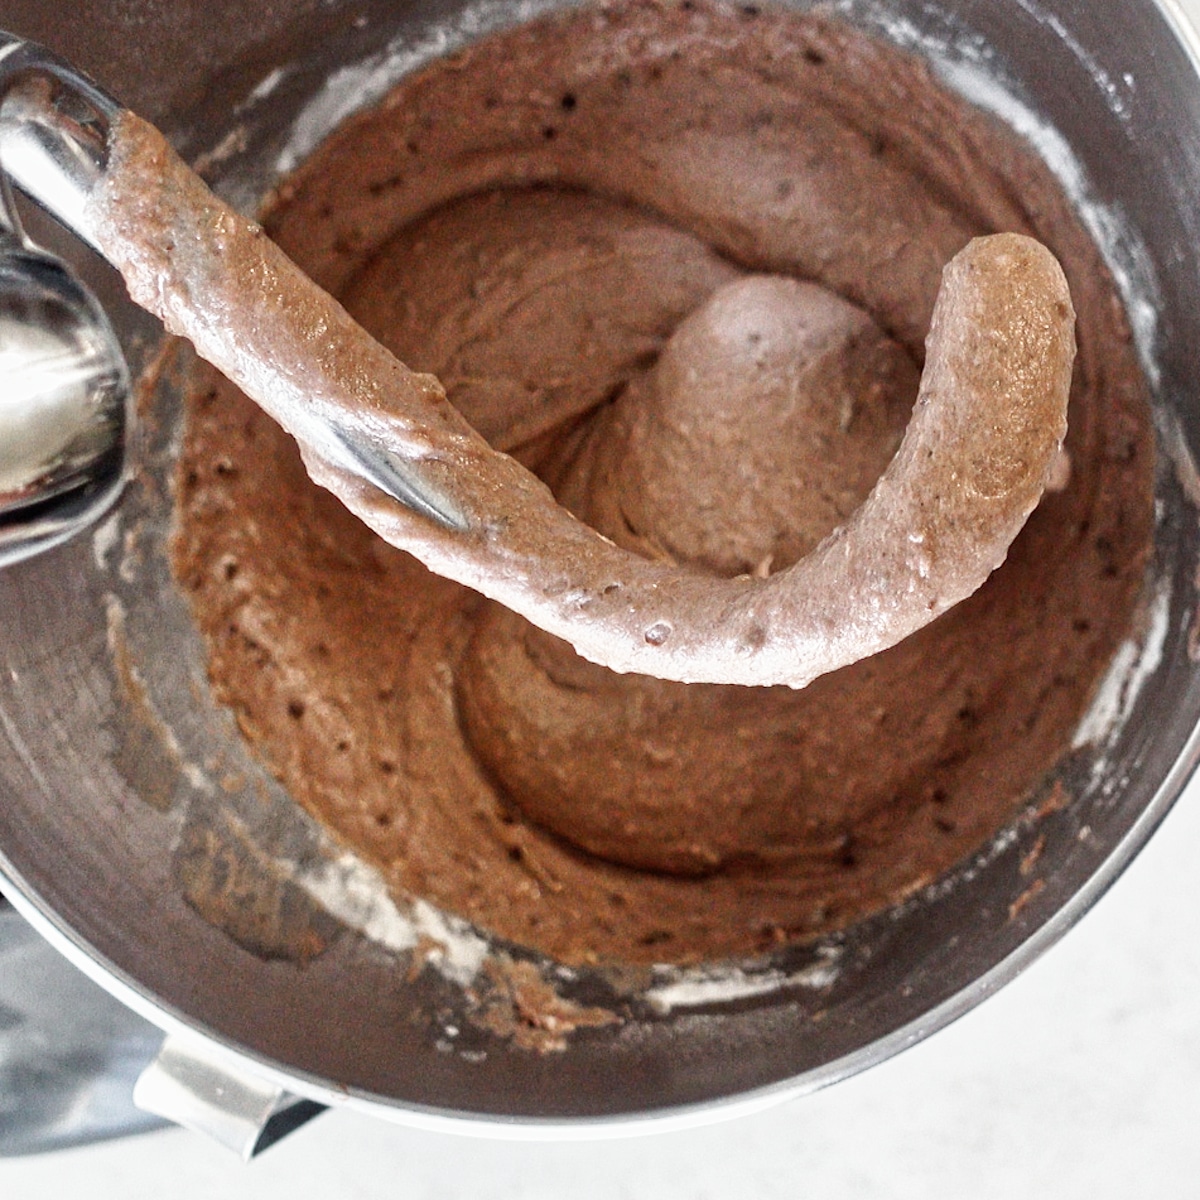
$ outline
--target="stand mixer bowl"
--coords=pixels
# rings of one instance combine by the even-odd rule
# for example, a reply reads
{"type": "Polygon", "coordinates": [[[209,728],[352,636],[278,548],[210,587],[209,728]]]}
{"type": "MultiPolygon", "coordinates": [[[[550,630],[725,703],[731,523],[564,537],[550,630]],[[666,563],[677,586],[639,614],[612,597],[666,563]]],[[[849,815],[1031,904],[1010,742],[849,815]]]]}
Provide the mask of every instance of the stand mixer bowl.
{"type": "MultiPolygon", "coordinates": [[[[1189,448],[1200,446],[1200,366],[1191,350],[1200,338],[1200,160],[1185,151],[1200,120],[1200,68],[1181,17],[1169,3],[1098,0],[1092,5],[854,0],[838,8],[843,17],[929,57],[944,77],[980,101],[1015,96],[1008,113],[1043,121],[1053,165],[1080,187],[1126,298],[1153,384],[1160,434],[1159,517],[1150,588],[1156,617],[1132,684],[1119,691],[1115,732],[1067,767],[1071,804],[1018,819],[948,882],[822,942],[687,978],[710,986],[698,1006],[672,1007],[632,994],[624,1024],[581,1031],[560,1054],[538,1057],[495,1042],[449,1046],[438,1030],[461,1025],[462,990],[434,971],[409,978],[407,949],[375,919],[384,910],[349,900],[358,874],[243,746],[232,718],[209,698],[202,647],[166,561],[171,468],[179,419],[178,383],[163,369],[149,376],[137,484],[95,532],[1,573],[0,774],[0,879],[27,916],[94,979],[170,1033],[204,1046],[225,1062],[319,1103],[345,1103],[393,1120],[512,1136],[605,1136],[639,1120],[690,1123],[814,1089],[887,1058],[972,1007],[1063,934],[1118,876],[1177,797],[1197,761],[1200,676],[1189,647],[1200,530],[1193,507],[1200,490],[1189,448]],[[307,962],[245,949],[192,906],[179,851],[219,830],[232,876],[321,922],[327,949],[307,962]],[[291,870],[343,881],[340,906],[318,915],[291,870]],[[1026,902],[1021,862],[1038,841],[1043,889],[1026,902]],[[213,787],[211,762],[239,786],[213,787]]],[[[430,54],[530,14],[518,6],[290,0],[263,13],[143,0],[114,15],[101,0],[81,0],[66,20],[57,6],[27,0],[0,0],[0,25],[54,47],[170,134],[189,159],[204,156],[215,188],[246,211],[332,125],[430,54]],[[152,39],[170,77],[149,68],[138,48],[152,39]],[[229,143],[231,113],[243,132],[229,143]]],[[[127,300],[104,265],[75,257],[81,277],[97,292],[136,371],[149,366],[161,332],[127,300]]],[[[581,1004],[612,1000],[604,978],[575,969],[563,984],[581,1004]]],[[[38,239],[65,256],[73,251],[47,227],[38,239]]],[[[445,917],[449,937],[469,933],[445,917]]]]}

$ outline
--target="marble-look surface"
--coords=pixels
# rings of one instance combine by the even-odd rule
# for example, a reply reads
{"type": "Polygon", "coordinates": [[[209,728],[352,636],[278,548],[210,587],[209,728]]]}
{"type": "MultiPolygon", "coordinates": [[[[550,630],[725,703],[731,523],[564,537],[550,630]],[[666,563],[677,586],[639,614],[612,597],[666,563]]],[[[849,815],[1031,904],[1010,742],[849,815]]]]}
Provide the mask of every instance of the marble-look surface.
{"type": "MultiPolygon", "coordinates": [[[[775,1197],[1004,1200],[1023,1195],[1105,1200],[1151,1195],[1168,1200],[1200,1194],[1200,1144],[1193,1115],[1200,1111],[1200,781],[1195,780],[1146,851],[1077,929],[1008,987],[959,1022],[885,1065],[814,1096],[708,1128],[604,1143],[560,1144],[501,1143],[413,1131],[345,1112],[329,1112],[248,1166],[198,1137],[177,1129],[34,1158],[0,1160],[1,1200],[152,1200],[316,1200],[452,1200],[627,1200],[770,1200],[775,1197]]],[[[1200,25],[1200,0],[1180,0],[1185,11],[1200,25]]]]}

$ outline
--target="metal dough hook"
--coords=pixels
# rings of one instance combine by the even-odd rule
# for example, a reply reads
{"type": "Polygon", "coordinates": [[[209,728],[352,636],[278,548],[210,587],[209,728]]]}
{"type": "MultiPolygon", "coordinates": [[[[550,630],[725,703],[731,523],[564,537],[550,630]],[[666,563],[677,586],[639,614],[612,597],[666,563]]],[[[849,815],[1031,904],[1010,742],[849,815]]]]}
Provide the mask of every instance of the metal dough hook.
{"type": "MultiPolygon", "coordinates": [[[[0,31],[0,304],[0,369],[21,382],[0,396],[0,566],[57,543],[102,515],[120,492],[133,416],[127,367],[107,319],[91,295],[59,260],[32,245],[23,233],[13,202],[9,178],[81,239],[98,251],[86,214],[89,201],[108,168],[108,131],[123,107],[69,63],[44,48],[0,31]]],[[[453,502],[410,461],[339,426],[314,417],[314,431],[334,462],[447,529],[463,531],[468,524],[453,502]]]]}
{"type": "Polygon", "coordinates": [[[124,355],[100,304],[62,261],[33,244],[22,229],[8,172],[24,184],[32,177],[38,184],[34,194],[54,196],[51,212],[75,231],[82,206],[105,162],[107,121],[116,110],[115,103],[76,71],[43,49],[0,32],[0,566],[56,545],[99,518],[116,500],[124,483],[132,413],[132,391],[124,355]]]}

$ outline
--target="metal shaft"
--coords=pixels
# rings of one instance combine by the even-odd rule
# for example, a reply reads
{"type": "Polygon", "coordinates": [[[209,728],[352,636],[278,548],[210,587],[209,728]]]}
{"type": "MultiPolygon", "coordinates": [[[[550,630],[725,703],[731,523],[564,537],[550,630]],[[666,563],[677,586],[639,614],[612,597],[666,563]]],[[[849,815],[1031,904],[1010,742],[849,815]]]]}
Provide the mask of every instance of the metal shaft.
{"type": "MultiPolygon", "coordinates": [[[[121,108],[117,101],[76,68],[43,47],[0,31],[0,163],[3,173],[70,230],[94,247],[95,242],[85,218],[86,203],[108,163],[108,125],[121,108]]],[[[4,205],[4,225],[20,238],[19,221],[6,195],[4,205]]]]}

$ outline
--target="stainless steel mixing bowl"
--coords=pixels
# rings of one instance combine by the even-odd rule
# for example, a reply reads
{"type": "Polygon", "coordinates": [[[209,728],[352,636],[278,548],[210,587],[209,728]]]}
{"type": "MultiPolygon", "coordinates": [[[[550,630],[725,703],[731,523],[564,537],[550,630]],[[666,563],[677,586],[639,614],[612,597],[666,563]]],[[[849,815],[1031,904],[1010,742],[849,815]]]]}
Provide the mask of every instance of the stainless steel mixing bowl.
{"type": "MultiPolygon", "coordinates": [[[[967,864],[899,907],[822,942],[709,973],[661,971],[627,992],[600,972],[545,970],[568,997],[618,1006],[623,1024],[577,1032],[560,1054],[528,1054],[468,1024],[461,961],[411,977],[394,913],[245,751],[232,718],[208,698],[201,645],[165,563],[169,473],[179,406],[169,371],[145,392],[137,483],[97,532],[0,573],[0,884],[52,940],[116,995],[179,1037],[296,1094],[401,1120],[537,1136],[609,1134],[637,1117],[686,1122],[815,1088],[888,1057],[972,1007],[1062,934],[1118,876],[1178,795],[1197,761],[1200,681],[1193,631],[1200,483],[1187,448],[1200,446],[1200,139],[1200,68],[1176,9],[1150,0],[847,0],[834,6],[846,17],[931,57],[946,77],[1029,132],[1077,195],[1123,286],[1154,387],[1160,435],[1156,551],[1147,595],[1148,639],[1122,656],[1091,717],[1099,739],[1082,747],[1065,769],[1070,805],[1034,807],[967,864]],[[1020,864],[1041,843],[1035,891],[1020,864]],[[325,950],[312,957],[296,949],[314,929],[325,950]]],[[[547,5],[411,0],[283,0],[266,7],[179,0],[78,0],[68,9],[46,0],[0,0],[0,26],[50,45],[166,130],[234,202],[251,209],[281,164],[416,61],[547,5]]],[[[35,236],[72,259],[102,300],[135,367],[149,362],[161,331],[129,303],[107,269],[31,216],[35,236]]],[[[443,933],[473,947],[472,932],[442,922],[443,933]]]]}

